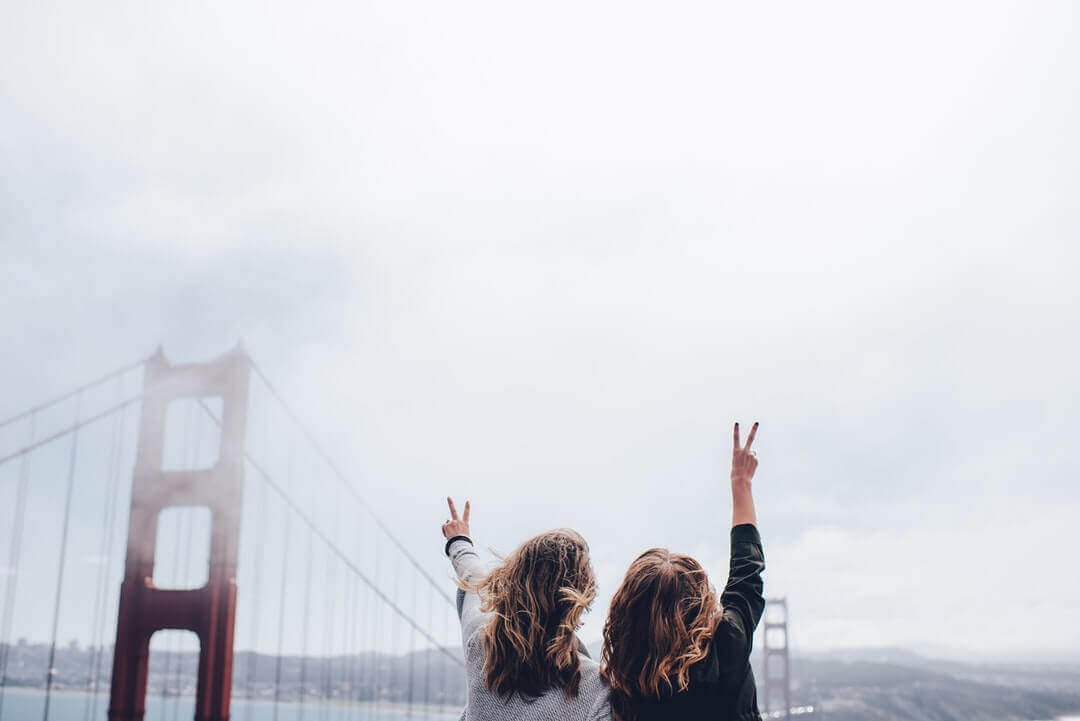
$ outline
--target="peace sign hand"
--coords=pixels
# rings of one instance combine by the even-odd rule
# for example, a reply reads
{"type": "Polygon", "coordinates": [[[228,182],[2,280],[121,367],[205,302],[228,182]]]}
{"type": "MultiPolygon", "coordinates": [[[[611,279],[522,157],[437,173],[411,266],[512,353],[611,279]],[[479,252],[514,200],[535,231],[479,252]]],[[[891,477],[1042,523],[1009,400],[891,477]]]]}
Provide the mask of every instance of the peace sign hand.
{"type": "Polygon", "coordinates": [[[452,498],[448,497],[447,500],[452,519],[447,520],[442,526],[442,532],[445,538],[449,539],[455,536],[465,536],[470,537],[469,521],[470,517],[470,503],[467,501],[465,505],[463,516],[459,519],[458,513],[456,507],[452,498]]]}
{"type": "Polygon", "coordinates": [[[758,464],[756,453],[750,449],[755,438],[759,423],[755,422],[751,430],[744,447],[740,447],[740,440],[739,423],[734,424],[734,442],[732,462],[731,479],[733,485],[740,484],[749,485],[756,469],[758,464]]]}

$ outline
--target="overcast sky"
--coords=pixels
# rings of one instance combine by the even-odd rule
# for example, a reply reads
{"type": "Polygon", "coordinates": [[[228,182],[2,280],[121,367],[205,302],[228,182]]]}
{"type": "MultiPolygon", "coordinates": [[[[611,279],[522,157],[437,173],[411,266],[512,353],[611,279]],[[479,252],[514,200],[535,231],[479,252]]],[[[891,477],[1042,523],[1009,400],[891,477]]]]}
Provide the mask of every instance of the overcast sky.
{"type": "Polygon", "coordinates": [[[748,3],[507,2],[76,3],[8,0],[0,11],[0,252],[1,418],[163,345],[173,360],[207,360],[240,339],[373,504],[433,573],[446,574],[439,533],[445,494],[473,501],[476,540],[504,552],[543,528],[573,525],[590,540],[602,593],[582,635],[597,638],[606,606],[630,559],[657,544],[698,555],[722,585],[728,551],[730,422],[759,420],[758,516],[768,562],[766,592],[790,598],[793,644],[803,649],[894,644],[1008,657],[1074,656],[1080,642],[1078,371],[1080,192],[1080,12],[1074,2],[748,3]]]}

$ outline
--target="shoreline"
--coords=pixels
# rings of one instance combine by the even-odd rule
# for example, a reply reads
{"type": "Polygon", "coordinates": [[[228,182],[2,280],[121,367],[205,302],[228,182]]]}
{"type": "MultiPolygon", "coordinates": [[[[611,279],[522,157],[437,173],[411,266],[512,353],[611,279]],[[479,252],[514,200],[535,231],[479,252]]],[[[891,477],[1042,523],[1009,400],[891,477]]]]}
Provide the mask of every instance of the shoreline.
{"type": "MultiPolygon", "coordinates": [[[[342,708],[348,707],[364,710],[375,710],[393,713],[417,713],[453,716],[460,714],[462,706],[429,705],[420,703],[412,704],[397,702],[379,702],[371,701],[349,702],[333,699],[327,706],[342,708]]],[[[42,687],[37,687],[8,685],[4,687],[4,694],[17,693],[28,695],[45,696],[46,690],[42,687]]],[[[271,706],[276,703],[273,699],[243,697],[234,695],[231,699],[233,705],[271,706]]],[[[71,696],[84,697],[94,695],[85,689],[55,688],[50,691],[52,696],[71,696]]],[[[194,704],[195,695],[182,694],[163,697],[167,701],[178,700],[194,704]]],[[[161,703],[163,696],[147,693],[147,704],[161,703]]],[[[300,705],[295,698],[276,702],[280,705],[300,705]]],[[[108,688],[98,691],[97,697],[104,701],[108,698],[108,688]]],[[[310,697],[305,700],[305,705],[317,705],[322,700],[310,697]]],[[[1076,721],[1080,721],[1080,717],[1076,717],[1076,721]]],[[[1061,721],[1071,721],[1065,718],[1061,721]]]]}

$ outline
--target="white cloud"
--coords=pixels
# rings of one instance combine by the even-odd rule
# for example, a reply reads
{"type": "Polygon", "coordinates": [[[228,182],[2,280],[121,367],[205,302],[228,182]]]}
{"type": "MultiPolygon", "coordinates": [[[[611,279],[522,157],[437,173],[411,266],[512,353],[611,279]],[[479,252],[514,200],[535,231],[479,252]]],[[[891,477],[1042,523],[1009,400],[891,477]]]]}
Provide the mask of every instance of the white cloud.
{"type": "MultiPolygon", "coordinates": [[[[1080,648],[1080,630],[1062,621],[1071,617],[1080,600],[1080,577],[1071,572],[1070,550],[1080,546],[1080,532],[1068,523],[1071,511],[1052,507],[1018,508],[1014,518],[989,528],[957,517],[956,524],[946,527],[918,526],[898,531],[858,531],[835,527],[814,527],[791,542],[769,543],[766,531],[766,595],[789,597],[792,643],[802,650],[868,646],[949,647],[983,653],[1032,655],[1041,650],[1059,650],[1080,648]],[[1045,623],[1059,629],[1051,646],[1032,630],[1045,623]]],[[[709,570],[718,585],[726,576],[727,562],[712,557],[709,570]]]]}

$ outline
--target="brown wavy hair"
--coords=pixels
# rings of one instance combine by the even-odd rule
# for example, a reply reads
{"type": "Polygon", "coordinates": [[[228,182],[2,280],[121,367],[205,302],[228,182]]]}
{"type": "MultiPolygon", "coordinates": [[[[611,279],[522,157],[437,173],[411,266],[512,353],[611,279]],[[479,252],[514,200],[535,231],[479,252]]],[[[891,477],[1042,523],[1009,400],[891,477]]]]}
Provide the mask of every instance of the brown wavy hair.
{"type": "Polygon", "coordinates": [[[615,721],[636,721],[635,702],[641,700],[657,700],[669,697],[689,687],[691,666],[705,658],[722,613],[715,593],[702,566],[691,556],[672,553],[661,547],[643,552],[632,564],[613,598],[603,633],[603,675],[611,687],[611,709],[615,721]]]}
{"type": "Polygon", "coordinates": [[[525,542],[486,577],[463,587],[480,595],[482,611],[491,613],[491,619],[479,634],[486,651],[485,678],[488,689],[507,701],[516,693],[526,700],[536,698],[549,689],[560,686],[569,699],[577,696],[581,678],[576,630],[596,595],[596,584],[587,544],[580,534],[570,529],[558,529],[541,534],[525,542]]]}

